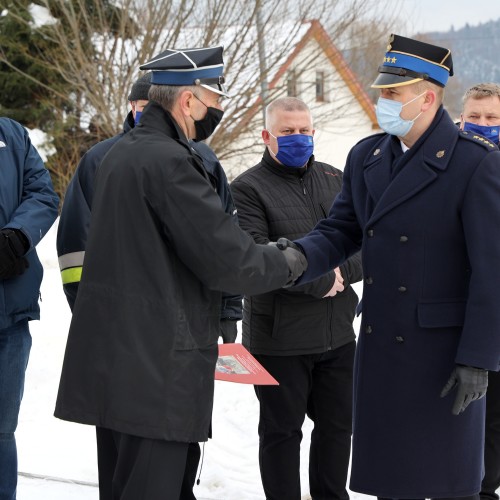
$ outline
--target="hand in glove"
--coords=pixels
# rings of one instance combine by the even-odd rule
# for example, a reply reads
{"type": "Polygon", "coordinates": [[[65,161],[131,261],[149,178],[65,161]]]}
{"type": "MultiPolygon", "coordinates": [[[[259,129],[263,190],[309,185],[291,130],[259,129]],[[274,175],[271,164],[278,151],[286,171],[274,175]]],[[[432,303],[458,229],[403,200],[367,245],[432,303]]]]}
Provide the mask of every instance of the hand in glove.
{"type": "Polygon", "coordinates": [[[29,244],[26,238],[19,229],[2,229],[0,232],[0,279],[9,279],[17,276],[23,274],[25,270],[29,267],[29,263],[24,257],[25,252],[29,249],[29,244]]]}
{"type": "Polygon", "coordinates": [[[296,280],[300,277],[307,268],[307,260],[300,247],[291,241],[285,238],[280,238],[276,243],[272,242],[268,244],[277,246],[283,253],[289,268],[289,280],[284,286],[285,288],[293,285],[296,280]]]}
{"type": "Polygon", "coordinates": [[[233,343],[236,341],[237,333],[237,321],[230,319],[222,319],[220,322],[220,335],[222,339],[224,344],[229,343],[233,343]]]}
{"type": "Polygon", "coordinates": [[[457,365],[453,371],[449,379],[441,392],[441,398],[445,397],[453,388],[457,387],[457,392],[454,404],[451,412],[455,415],[462,413],[472,401],[483,398],[486,394],[488,383],[488,372],[483,369],[460,365],[457,365]]]}

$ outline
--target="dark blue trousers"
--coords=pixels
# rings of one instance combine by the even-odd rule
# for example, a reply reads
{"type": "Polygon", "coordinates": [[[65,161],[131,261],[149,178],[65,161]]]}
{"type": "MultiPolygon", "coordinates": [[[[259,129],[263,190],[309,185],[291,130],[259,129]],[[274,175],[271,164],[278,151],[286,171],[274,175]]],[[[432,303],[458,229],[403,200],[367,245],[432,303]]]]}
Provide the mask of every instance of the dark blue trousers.
{"type": "Polygon", "coordinates": [[[0,500],[16,500],[18,470],[17,451],[15,437],[15,431],[17,427],[21,402],[24,390],[25,374],[31,348],[32,341],[27,320],[24,320],[10,327],[0,330],[0,500]]]}

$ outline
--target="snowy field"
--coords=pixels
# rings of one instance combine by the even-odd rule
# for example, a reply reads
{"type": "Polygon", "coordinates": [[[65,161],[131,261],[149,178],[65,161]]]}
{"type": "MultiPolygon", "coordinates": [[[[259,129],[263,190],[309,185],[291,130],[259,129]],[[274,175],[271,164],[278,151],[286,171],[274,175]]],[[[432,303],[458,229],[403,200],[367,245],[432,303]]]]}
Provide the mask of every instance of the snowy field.
{"type": "MultiPolygon", "coordinates": [[[[30,322],[33,341],[18,429],[16,434],[19,453],[19,479],[18,500],[98,500],[97,465],[94,432],[94,428],[58,420],[53,415],[59,378],[71,314],[62,290],[55,247],[56,224],[37,248],[45,270],[41,291],[41,321],[30,322]]],[[[204,463],[199,486],[195,486],[195,494],[199,499],[222,500],[259,500],[264,498],[258,467],[258,404],[252,386],[217,381],[215,385],[215,402],[213,420],[213,438],[206,443],[204,463]]],[[[306,499],[308,491],[307,471],[309,440],[312,423],[306,419],[301,459],[303,466],[301,472],[302,491],[306,499]]],[[[351,498],[360,500],[369,498],[354,493],[351,498]]]]}

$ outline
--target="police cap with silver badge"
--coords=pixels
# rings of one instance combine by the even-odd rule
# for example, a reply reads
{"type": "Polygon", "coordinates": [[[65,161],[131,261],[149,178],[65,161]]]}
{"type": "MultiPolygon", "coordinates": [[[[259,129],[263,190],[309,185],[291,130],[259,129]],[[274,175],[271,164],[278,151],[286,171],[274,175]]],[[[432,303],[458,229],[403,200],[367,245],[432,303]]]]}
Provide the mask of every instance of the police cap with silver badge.
{"type": "Polygon", "coordinates": [[[428,81],[445,88],[449,76],[453,76],[453,64],[450,50],[416,40],[403,37],[391,33],[387,50],[382,65],[378,68],[379,74],[371,88],[386,88],[407,85],[422,81],[428,81]]]}
{"type": "Polygon", "coordinates": [[[151,83],[154,85],[161,85],[184,86],[199,85],[209,90],[224,96],[229,97],[226,89],[224,85],[223,69],[224,65],[222,56],[223,52],[223,46],[215,47],[183,49],[167,49],[147,62],[140,66],[140,70],[147,70],[152,72],[151,83]]]}

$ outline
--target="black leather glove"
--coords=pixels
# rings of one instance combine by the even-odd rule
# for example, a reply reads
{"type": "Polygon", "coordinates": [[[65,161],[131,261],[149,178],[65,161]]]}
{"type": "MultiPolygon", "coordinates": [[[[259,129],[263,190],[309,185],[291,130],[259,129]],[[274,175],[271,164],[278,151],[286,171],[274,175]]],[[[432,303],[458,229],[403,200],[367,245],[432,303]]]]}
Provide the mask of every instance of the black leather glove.
{"type": "Polygon", "coordinates": [[[222,319],[220,322],[220,335],[222,339],[224,344],[229,343],[233,343],[236,341],[237,333],[237,321],[230,319],[222,319]]]}
{"type": "Polygon", "coordinates": [[[296,280],[300,277],[307,268],[308,265],[307,260],[300,247],[291,241],[285,238],[279,238],[276,243],[272,242],[269,243],[277,246],[283,253],[289,268],[289,280],[284,286],[284,288],[292,286],[296,280]]]}
{"type": "Polygon", "coordinates": [[[26,238],[20,230],[14,229],[2,229],[0,232],[0,279],[9,279],[21,275],[29,266],[28,260],[24,258],[24,253],[29,249],[29,244],[26,238]]]}
{"type": "Polygon", "coordinates": [[[451,412],[455,415],[462,413],[472,401],[483,398],[486,394],[488,383],[488,373],[486,370],[469,366],[457,365],[453,371],[449,379],[445,385],[441,393],[441,398],[445,397],[453,388],[457,387],[457,392],[454,404],[451,412]]]}
{"type": "Polygon", "coordinates": [[[300,247],[292,241],[286,238],[279,238],[277,242],[276,241],[276,245],[280,250],[284,250],[287,248],[292,248],[297,251],[303,253],[301,247],[300,247]]]}

